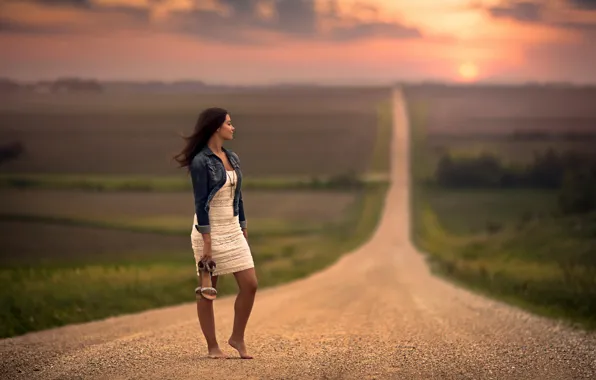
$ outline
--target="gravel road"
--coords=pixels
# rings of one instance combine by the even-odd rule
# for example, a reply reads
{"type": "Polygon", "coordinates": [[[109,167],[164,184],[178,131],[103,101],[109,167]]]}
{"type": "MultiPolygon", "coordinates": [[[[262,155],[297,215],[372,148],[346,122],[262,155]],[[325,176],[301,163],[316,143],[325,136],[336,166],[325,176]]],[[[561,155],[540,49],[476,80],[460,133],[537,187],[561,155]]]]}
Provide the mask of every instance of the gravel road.
{"type": "MultiPolygon", "coordinates": [[[[0,341],[0,378],[7,379],[195,379],[201,378],[248,379],[568,379],[596,378],[596,335],[569,329],[558,323],[531,315],[515,308],[479,296],[432,276],[419,253],[408,242],[408,136],[401,92],[395,90],[395,131],[392,143],[392,184],[381,223],[370,241],[329,268],[306,279],[275,288],[259,290],[247,332],[247,345],[254,360],[214,360],[205,358],[206,352],[193,303],[35,333],[0,341]]],[[[222,297],[215,304],[219,341],[227,354],[236,354],[225,343],[230,333],[233,319],[233,297],[222,297]]]]}

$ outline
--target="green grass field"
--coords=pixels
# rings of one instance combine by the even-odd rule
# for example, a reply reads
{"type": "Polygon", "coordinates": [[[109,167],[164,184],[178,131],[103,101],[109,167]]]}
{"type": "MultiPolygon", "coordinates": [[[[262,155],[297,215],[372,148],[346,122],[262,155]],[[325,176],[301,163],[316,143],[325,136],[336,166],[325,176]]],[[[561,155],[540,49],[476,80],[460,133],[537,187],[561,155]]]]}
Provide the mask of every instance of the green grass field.
{"type": "Polygon", "coordinates": [[[541,191],[521,189],[487,190],[480,191],[476,190],[443,189],[428,187],[425,191],[425,199],[432,210],[436,213],[439,223],[447,228],[449,233],[456,235],[466,235],[482,233],[492,226],[499,227],[534,216],[548,216],[556,210],[556,194],[552,191],[541,191]]]}
{"type": "MultiPolygon", "coordinates": [[[[31,156],[8,163],[0,174],[0,193],[5,201],[0,206],[0,226],[5,233],[1,237],[0,299],[4,307],[0,313],[0,336],[5,337],[57,326],[192,301],[197,283],[190,241],[193,202],[188,179],[181,173],[168,169],[161,140],[165,134],[175,133],[176,116],[195,110],[195,100],[176,95],[170,98],[137,98],[121,104],[114,100],[94,103],[91,99],[68,99],[69,117],[57,110],[65,106],[64,99],[28,99],[17,104],[0,106],[0,130],[10,135],[6,120],[23,122],[25,110],[50,124],[47,131],[41,131],[32,118],[25,123],[31,145],[34,149],[44,136],[50,138],[50,145],[33,151],[31,156]],[[103,146],[101,154],[76,162],[72,158],[87,150],[88,139],[103,146]],[[146,161],[145,149],[155,155],[146,161]],[[108,114],[99,118],[99,110],[108,114]],[[135,125],[124,124],[135,119],[135,125]],[[154,119],[146,125],[141,121],[154,119]]],[[[260,286],[267,287],[302,277],[324,268],[368,239],[375,227],[382,209],[387,183],[391,114],[383,90],[346,92],[326,90],[321,94],[311,91],[301,92],[234,95],[230,101],[239,112],[237,126],[253,124],[235,140],[246,177],[244,196],[250,240],[260,286]]],[[[218,285],[222,296],[236,291],[233,277],[222,277],[218,285]]]]}
{"type": "MultiPolygon", "coordinates": [[[[479,292],[519,306],[539,314],[561,319],[573,325],[591,329],[596,328],[596,244],[596,213],[564,217],[557,214],[557,191],[526,189],[447,189],[427,184],[436,164],[433,143],[433,132],[428,123],[438,120],[431,105],[439,104],[440,100],[425,101],[418,98],[409,102],[409,110],[412,132],[412,175],[414,179],[412,196],[413,220],[412,239],[419,249],[427,254],[429,263],[434,271],[445,278],[479,292]]],[[[443,142],[443,149],[456,150],[468,155],[476,155],[474,140],[464,137],[459,143],[455,137],[450,144],[443,142]]],[[[511,158],[511,151],[499,148],[494,150],[498,155],[515,161],[525,159],[520,156],[511,158]]],[[[545,150],[549,145],[529,142],[525,150],[545,150]]],[[[524,150],[520,144],[514,150],[524,150]]],[[[441,129],[441,125],[434,125],[434,129],[441,129]]],[[[494,111],[499,104],[492,104],[494,111]]],[[[504,147],[506,142],[498,142],[504,147]]]]}
{"type": "MultiPolygon", "coordinates": [[[[63,231],[62,235],[55,234],[57,226],[25,222],[27,230],[18,238],[33,239],[39,228],[54,227],[40,234],[51,234],[55,241],[60,238],[69,239],[67,233],[75,234],[76,243],[68,242],[73,260],[49,260],[33,265],[20,265],[0,270],[0,296],[4,307],[0,315],[3,338],[36,330],[189,301],[194,299],[193,290],[196,285],[192,252],[188,249],[173,249],[188,242],[188,238],[147,234],[128,237],[128,242],[116,233],[136,234],[125,231],[109,231],[119,244],[110,243],[106,252],[90,252],[87,246],[91,245],[98,251],[97,242],[100,237],[110,238],[110,234],[98,234],[95,229],[80,231],[73,227],[63,231]],[[145,247],[141,252],[135,247],[145,247]]],[[[377,222],[383,203],[385,188],[380,188],[363,192],[348,209],[340,223],[315,230],[305,236],[290,228],[285,234],[266,234],[253,238],[249,231],[249,241],[254,257],[260,286],[265,287],[282,283],[308,275],[331,264],[344,253],[356,247],[369,237],[377,222]]],[[[233,278],[222,278],[219,285],[221,296],[234,292],[236,288],[233,278]]],[[[30,256],[45,249],[37,240],[29,244],[30,256]]]]}

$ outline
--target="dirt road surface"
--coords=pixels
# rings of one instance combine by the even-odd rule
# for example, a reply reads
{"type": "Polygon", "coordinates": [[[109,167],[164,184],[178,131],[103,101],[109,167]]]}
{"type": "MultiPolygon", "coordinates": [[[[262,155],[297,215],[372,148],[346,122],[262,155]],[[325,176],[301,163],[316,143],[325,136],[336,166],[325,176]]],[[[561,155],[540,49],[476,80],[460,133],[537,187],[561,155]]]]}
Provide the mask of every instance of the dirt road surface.
{"type": "MultiPolygon", "coordinates": [[[[596,335],[567,329],[556,323],[479,296],[432,276],[419,253],[408,242],[408,130],[401,92],[397,89],[394,95],[395,122],[392,146],[392,183],[381,222],[370,241],[329,268],[306,279],[275,288],[259,290],[247,333],[247,345],[254,360],[215,360],[205,358],[206,350],[197,320],[194,303],[36,333],[0,341],[0,378],[41,379],[294,379],[557,379],[596,378],[596,335]]],[[[225,343],[231,331],[234,297],[223,297],[215,303],[218,338],[226,354],[236,354],[225,343]]]]}

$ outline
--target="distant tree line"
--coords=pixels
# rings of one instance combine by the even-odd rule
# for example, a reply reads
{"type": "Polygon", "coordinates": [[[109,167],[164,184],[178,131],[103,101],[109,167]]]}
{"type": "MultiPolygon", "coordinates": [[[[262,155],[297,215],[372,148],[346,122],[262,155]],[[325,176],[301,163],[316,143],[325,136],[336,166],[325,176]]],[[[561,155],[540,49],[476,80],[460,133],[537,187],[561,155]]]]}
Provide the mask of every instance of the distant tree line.
{"type": "Polygon", "coordinates": [[[0,78],[0,94],[12,94],[20,92],[39,92],[54,93],[67,92],[80,93],[84,92],[89,93],[100,93],[104,91],[104,88],[99,81],[91,79],[69,78],[60,78],[53,81],[41,81],[33,83],[21,83],[5,78],[0,78]]]}
{"type": "Polygon", "coordinates": [[[98,81],[94,80],[90,80],[75,78],[63,78],[52,82],[50,85],[50,91],[54,93],[61,92],[87,92],[98,93],[103,91],[103,87],[98,81]]]}
{"type": "Polygon", "coordinates": [[[506,135],[505,136],[506,140],[513,141],[583,141],[596,139],[596,133],[591,131],[574,130],[564,131],[526,130],[518,130],[506,135]]]}
{"type": "Polygon", "coordinates": [[[449,152],[443,153],[436,168],[434,179],[436,185],[447,188],[522,188],[559,189],[559,205],[562,212],[567,213],[578,213],[596,210],[596,155],[574,152],[557,153],[553,148],[541,153],[536,153],[532,162],[524,165],[518,164],[504,165],[499,157],[488,153],[473,157],[452,157],[449,152]]]}

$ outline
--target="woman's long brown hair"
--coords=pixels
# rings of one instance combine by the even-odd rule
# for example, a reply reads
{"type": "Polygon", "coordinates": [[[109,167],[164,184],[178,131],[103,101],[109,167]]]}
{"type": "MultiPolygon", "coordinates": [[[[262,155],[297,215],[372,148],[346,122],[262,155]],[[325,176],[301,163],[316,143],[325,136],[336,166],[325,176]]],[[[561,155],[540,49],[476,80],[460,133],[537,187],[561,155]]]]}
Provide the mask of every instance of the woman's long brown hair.
{"type": "Polygon", "coordinates": [[[181,152],[174,156],[174,159],[179,163],[179,167],[189,167],[195,155],[203,149],[213,134],[225,121],[228,113],[224,108],[212,107],[206,109],[200,113],[193,132],[190,136],[182,136],[186,143],[181,152]]]}

